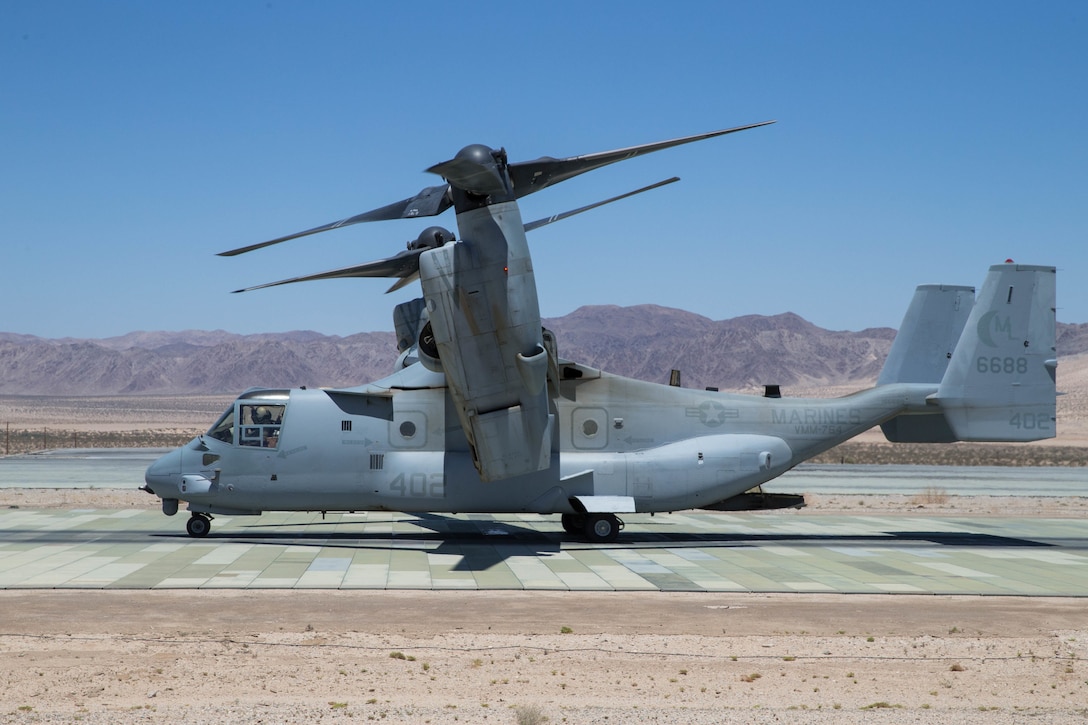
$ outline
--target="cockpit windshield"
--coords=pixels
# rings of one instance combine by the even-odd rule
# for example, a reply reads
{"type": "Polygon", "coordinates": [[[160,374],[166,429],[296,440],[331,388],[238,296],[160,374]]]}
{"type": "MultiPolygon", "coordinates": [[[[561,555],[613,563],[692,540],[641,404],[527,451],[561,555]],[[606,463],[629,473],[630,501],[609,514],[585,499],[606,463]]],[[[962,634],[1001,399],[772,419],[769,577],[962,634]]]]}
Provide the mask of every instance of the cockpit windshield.
{"type": "Polygon", "coordinates": [[[270,448],[277,447],[286,406],[279,402],[252,400],[242,398],[224,413],[220,418],[207,432],[208,437],[228,443],[243,446],[270,448]]]}

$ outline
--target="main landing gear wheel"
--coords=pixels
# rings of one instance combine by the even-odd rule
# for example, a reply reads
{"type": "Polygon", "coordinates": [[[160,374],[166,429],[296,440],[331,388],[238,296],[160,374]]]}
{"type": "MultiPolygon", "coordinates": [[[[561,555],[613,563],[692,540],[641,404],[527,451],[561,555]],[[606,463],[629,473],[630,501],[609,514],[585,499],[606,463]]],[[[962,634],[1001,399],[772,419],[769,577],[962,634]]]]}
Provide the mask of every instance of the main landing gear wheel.
{"type": "Polygon", "coordinates": [[[205,537],[209,532],[211,527],[210,522],[210,517],[202,513],[193,513],[185,526],[190,537],[200,538],[205,537]]]}
{"type": "Polygon", "coordinates": [[[623,522],[615,515],[608,513],[604,514],[596,513],[585,515],[583,532],[589,541],[595,543],[607,543],[615,541],[624,526],[623,522]]]}
{"type": "Polygon", "coordinates": [[[584,514],[561,514],[561,521],[564,531],[571,534],[580,534],[584,532],[585,518],[584,514]]]}

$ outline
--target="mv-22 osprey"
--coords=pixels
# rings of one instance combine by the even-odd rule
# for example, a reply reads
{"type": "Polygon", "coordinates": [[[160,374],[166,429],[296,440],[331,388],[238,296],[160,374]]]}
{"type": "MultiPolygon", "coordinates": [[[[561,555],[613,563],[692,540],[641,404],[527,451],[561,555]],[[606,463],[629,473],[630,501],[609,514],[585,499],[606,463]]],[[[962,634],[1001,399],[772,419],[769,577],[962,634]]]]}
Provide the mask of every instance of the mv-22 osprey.
{"type": "Polygon", "coordinates": [[[1029,441],[1056,435],[1055,268],[1008,263],[992,266],[977,298],[970,286],[924,285],[918,288],[875,387],[838,399],[807,399],[701,391],[626,379],[560,357],[554,336],[542,327],[526,231],[606,202],[525,225],[517,199],[590,170],[662,149],[762,126],[767,122],[607,152],[509,163],[505,150],[473,145],[429,169],[447,182],[385,207],[285,237],[227,252],[227,256],[360,222],[431,216],[455,208],[459,239],[441,227],[430,227],[401,254],[375,262],[274,283],[349,277],[392,277],[396,288],[419,279],[423,297],[394,308],[400,354],[394,373],[377,382],[345,389],[249,389],[204,434],[156,461],[147,469],[145,490],[159,496],[167,516],[188,502],[188,534],[207,536],[212,515],[245,516],[270,511],[530,512],[560,515],[563,529],[594,542],[612,542],[624,526],[617,514],[746,507],[746,492],[877,424],[889,440],[902,442],[1029,441]]]}

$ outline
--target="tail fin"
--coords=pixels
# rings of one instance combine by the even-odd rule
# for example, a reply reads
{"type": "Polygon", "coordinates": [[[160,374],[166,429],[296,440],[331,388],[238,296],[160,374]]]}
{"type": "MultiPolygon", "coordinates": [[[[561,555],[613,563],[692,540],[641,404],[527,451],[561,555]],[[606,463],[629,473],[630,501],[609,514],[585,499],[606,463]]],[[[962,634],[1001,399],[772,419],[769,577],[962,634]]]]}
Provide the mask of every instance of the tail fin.
{"type": "Polygon", "coordinates": [[[937,402],[956,438],[967,441],[1029,441],[1055,437],[1056,432],[1056,332],[1055,309],[1056,272],[1055,267],[1007,264],[992,266],[953,353],[933,401],[937,402]]]}
{"type": "Polygon", "coordinates": [[[892,383],[938,383],[942,379],[974,304],[974,288],[969,286],[921,285],[917,289],[893,343],[877,381],[877,386],[892,383]]]}
{"type": "MultiPolygon", "coordinates": [[[[919,285],[906,313],[877,381],[877,385],[896,383],[939,383],[943,378],[974,304],[975,288],[967,286],[933,285],[919,285]]],[[[885,437],[891,442],[953,442],[957,439],[942,414],[902,415],[880,424],[885,437]]]]}

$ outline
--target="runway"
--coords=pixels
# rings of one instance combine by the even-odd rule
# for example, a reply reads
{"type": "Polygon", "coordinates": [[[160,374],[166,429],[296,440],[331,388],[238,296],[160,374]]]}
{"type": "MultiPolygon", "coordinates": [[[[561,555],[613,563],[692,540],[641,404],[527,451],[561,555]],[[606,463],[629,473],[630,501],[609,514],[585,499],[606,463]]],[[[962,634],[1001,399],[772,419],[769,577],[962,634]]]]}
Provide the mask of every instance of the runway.
{"type": "Polygon", "coordinates": [[[268,514],[255,518],[217,518],[207,539],[192,539],[183,532],[184,515],[171,519],[149,510],[0,510],[0,588],[177,589],[329,589],[630,590],[759,592],[963,594],[1039,596],[1088,596],[1088,528],[1080,519],[956,518],[901,516],[806,516],[802,513],[633,515],[615,544],[590,545],[563,534],[555,516],[420,516],[393,513],[337,514],[268,514]]]}
{"type": "MultiPolygon", "coordinates": [[[[216,517],[209,537],[195,540],[184,534],[185,511],[170,519],[155,510],[84,510],[0,508],[0,589],[421,589],[870,593],[1048,596],[1088,596],[1088,524],[1077,518],[979,517],[919,515],[827,515],[800,511],[743,513],[686,512],[666,515],[628,515],[619,542],[590,545],[563,533],[556,515],[423,515],[381,512],[348,514],[271,513],[258,517],[216,517]]],[[[815,466],[799,468],[767,486],[781,492],[912,493],[939,484],[950,494],[993,482],[975,493],[1021,492],[1036,495],[1081,495],[1084,469],[950,469],[931,467],[815,466]]],[[[0,459],[0,486],[88,486],[128,488],[154,452],[100,453],[73,452],[0,459]]]]}

